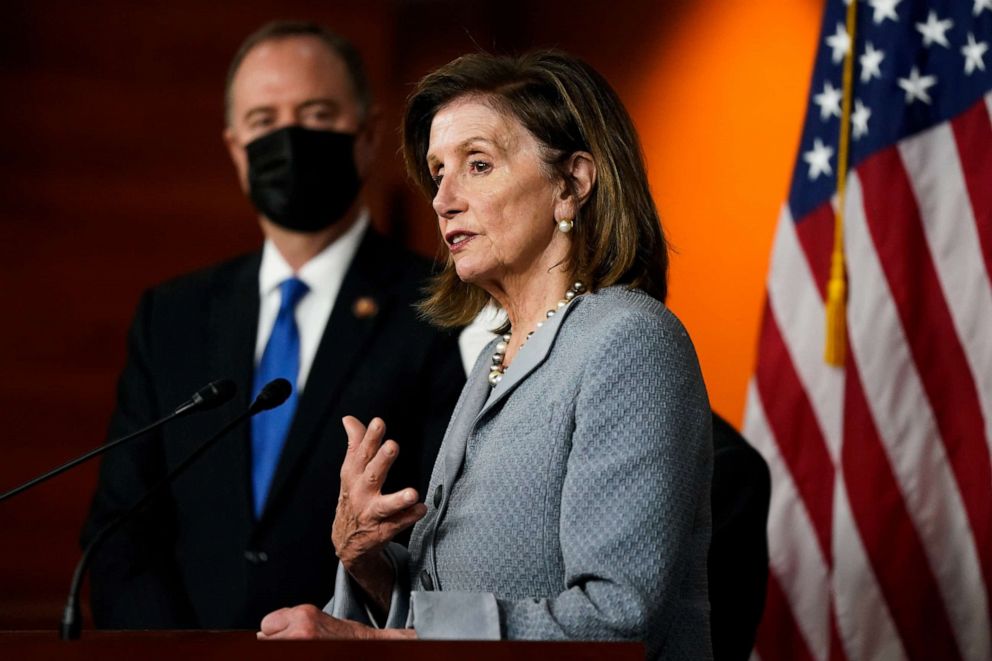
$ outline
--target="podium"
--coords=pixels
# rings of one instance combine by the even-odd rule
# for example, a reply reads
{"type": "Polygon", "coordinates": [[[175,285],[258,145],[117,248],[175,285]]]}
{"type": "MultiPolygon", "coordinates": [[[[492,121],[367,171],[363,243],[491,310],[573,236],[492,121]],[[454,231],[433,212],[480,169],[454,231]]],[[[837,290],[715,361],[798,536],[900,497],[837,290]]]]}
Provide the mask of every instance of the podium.
{"type": "Polygon", "coordinates": [[[451,641],[309,641],[259,642],[252,631],[84,631],[79,641],[60,641],[55,631],[0,631],[0,659],[34,659],[102,661],[139,658],[147,661],[204,660],[257,660],[302,661],[321,659],[352,659],[368,661],[644,661],[643,644],[622,642],[451,641]]]}

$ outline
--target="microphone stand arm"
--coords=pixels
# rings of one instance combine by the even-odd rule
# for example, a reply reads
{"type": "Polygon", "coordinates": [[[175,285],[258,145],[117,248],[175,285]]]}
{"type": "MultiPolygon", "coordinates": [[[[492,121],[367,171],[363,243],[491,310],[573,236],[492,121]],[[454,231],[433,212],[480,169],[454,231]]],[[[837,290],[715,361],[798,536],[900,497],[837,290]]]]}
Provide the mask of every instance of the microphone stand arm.
{"type": "Polygon", "coordinates": [[[92,458],[110,450],[122,444],[149,432],[184,414],[186,411],[176,411],[157,421],[124,437],[96,448],[23,484],[0,495],[1,502],[52,478],[92,458]]]}
{"type": "Polygon", "coordinates": [[[79,593],[83,577],[95,552],[109,536],[143,510],[173,482],[183,472],[220,439],[245,420],[258,412],[253,408],[246,411],[226,424],[223,428],[194,450],[157,483],[136,503],[129,509],[109,522],[99,530],[87,546],[74,572],[69,594],[60,625],[60,640],[77,640],[80,636],[81,626],[79,593]]]}
{"type": "Polygon", "coordinates": [[[52,478],[94,457],[104,453],[124,443],[156,429],[177,418],[202,410],[213,408],[229,400],[237,389],[234,383],[226,378],[212,382],[195,393],[190,400],[186,401],[166,416],[124,437],[102,445],[5,493],[0,494],[0,502],[5,500],[52,478]]]}

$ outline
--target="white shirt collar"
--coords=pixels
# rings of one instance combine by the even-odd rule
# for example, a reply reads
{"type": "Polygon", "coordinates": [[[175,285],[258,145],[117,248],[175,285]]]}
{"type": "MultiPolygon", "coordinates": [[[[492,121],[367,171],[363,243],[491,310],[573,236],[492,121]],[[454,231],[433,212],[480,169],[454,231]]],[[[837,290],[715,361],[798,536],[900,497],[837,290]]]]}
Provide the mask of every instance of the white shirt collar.
{"type": "MultiPolygon", "coordinates": [[[[309,291],[297,304],[294,310],[300,336],[300,370],[296,379],[297,391],[303,391],[328,320],[345,277],[369,224],[369,213],[363,209],[353,225],[340,237],[317,255],[304,264],[295,275],[309,286],[309,291]]],[[[277,316],[281,299],[279,285],[294,272],[271,241],[265,241],[259,275],[260,302],[255,357],[256,363],[261,359],[277,316]]]]}
{"type": "MultiPolygon", "coordinates": [[[[362,208],[357,219],[349,229],[315,256],[305,263],[295,275],[307,285],[312,292],[327,288],[330,283],[339,283],[333,287],[336,290],[355,254],[369,224],[369,211],[362,208]]],[[[259,292],[262,299],[277,289],[282,282],[295,274],[293,270],[271,240],[265,239],[259,274],[259,292]]]]}

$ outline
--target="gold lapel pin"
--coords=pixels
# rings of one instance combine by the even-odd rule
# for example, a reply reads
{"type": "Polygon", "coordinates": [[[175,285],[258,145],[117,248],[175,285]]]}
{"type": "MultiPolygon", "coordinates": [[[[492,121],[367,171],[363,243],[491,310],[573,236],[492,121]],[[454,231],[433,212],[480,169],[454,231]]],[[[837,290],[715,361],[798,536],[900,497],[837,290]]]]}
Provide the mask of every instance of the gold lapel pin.
{"type": "Polygon", "coordinates": [[[374,298],[365,296],[355,299],[352,310],[357,319],[367,319],[375,316],[378,312],[378,305],[374,298]]]}

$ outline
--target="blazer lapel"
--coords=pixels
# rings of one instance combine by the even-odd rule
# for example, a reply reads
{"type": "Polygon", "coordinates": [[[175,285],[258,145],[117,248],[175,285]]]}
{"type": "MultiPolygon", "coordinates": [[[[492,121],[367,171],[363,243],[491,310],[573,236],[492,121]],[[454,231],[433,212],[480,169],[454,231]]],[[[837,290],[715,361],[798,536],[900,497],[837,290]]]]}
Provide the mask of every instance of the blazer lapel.
{"type": "Polygon", "coordinates": [[[363,354],[364,347],[373,336],[383,309],[388,307],[390,296],[383,288],[383,277],[388,278],[388,266],[380,263],[377,247],[380,238],[370,228],[364,237],[346,274],[324,331],[271,485],[267,503],[261,519],[265,520],[277,505],[279,494],[292,474],[295,467],[310,445],[317,441],[318,431],[363,354]],[[363,303],[376,306],[380,312],[369,314],[360,309],[363,303]]]}
{"type": "Polygon", "coordinates": [[[470,374],[463,401],[457,411],[445,439],[443,484],[452,484],[460,472],[465,455],[467,442],[474,427],[487,412],[504,399],[546,359],[554,343],[561,325],[568,312],[582,300],[580,296],[549,320],[527,343],[527,349],[518,353],[512,367],[496,387],[492,389],[487,378],[489,365],[484,365],[470,374]]]}
{"type": "MultiPolygon", "coordinates": [[[[213,284],[209,331],[210,342],[208,358],[213,379],[230,378],[237,384],[238,389],[231,407],[239,413],[247,409],[250,403],[259,305],[258,278],[261,256],[260,252],[239,265],[232,277],[217,278],[213,284]]],[[[219,457],[219,465],[231,466],[239,484],[238,493],[239,505],[245,514],[244,520],[251,520],[253,516],[250,501],[249,486],[251,482],[250,466],[247,458],[250,454],[250,425],[244,423],[231,432],[233,438],[221,442],[210,451],[219,457]]]]}
{"type": "Polygon", "coordinates": [[[490,396],[491,388],[486,376],[487,370],[474,370],[469,376],[464,395],[459,407],[455,413],[444,442],[444,467],[442,484],[448,485],[452,484],[461,468],[465,453],[468,438],[477,418],[477,413],[486,402],[486,398],[490,396]]]}
{"type": "Polygon", "coordinates": [[[555,342],[559,329],[565,318],[575,306],[581,304],[582,297],[578,297],[548,320],[541,329],[532,336],[518,353],[511,367],[507,369],[502,379],[496,386],[475,419],[475,423],[497,404],[503,400],[540,365],[544,362],[555,342]]]}

